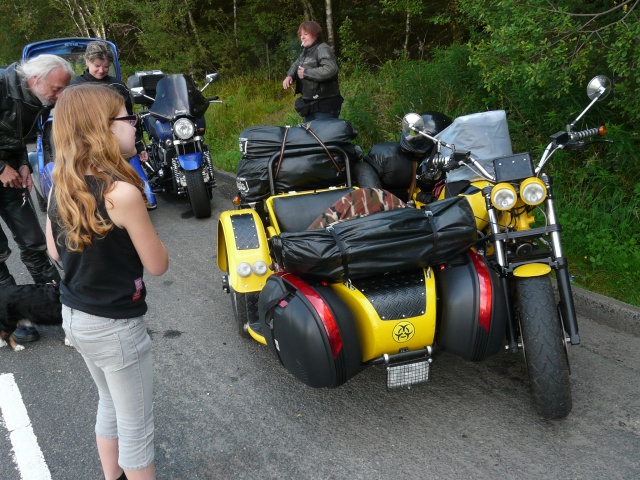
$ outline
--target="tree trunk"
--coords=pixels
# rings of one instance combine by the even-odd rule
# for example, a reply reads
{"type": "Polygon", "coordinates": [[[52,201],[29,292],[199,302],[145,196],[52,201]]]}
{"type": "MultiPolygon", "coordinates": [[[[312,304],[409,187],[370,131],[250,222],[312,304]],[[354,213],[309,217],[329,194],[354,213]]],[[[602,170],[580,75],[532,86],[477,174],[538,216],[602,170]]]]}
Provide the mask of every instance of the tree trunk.
{"type": "Polygon", "coordinates": [[[408,49],[410,30],[410,15],[409,11],[407,11],[405,29],[405,36],[404,51],[404,55],[405,59],[409,59],[409,49],[408,49]]]}
{"type": "Polygon", "coordinates": [[[335,49],[335,43],[333,23],[332,0],[325,0],[326,19],[327,29],[327,42],[331,47],[335,49]]]}
{"type": "Polygon", "coordinates": [[[304,14],[304,20],[307,21],[314,20],[315,18],[313,7],[310,0],[300,0],[303,8],[304,14]]]}

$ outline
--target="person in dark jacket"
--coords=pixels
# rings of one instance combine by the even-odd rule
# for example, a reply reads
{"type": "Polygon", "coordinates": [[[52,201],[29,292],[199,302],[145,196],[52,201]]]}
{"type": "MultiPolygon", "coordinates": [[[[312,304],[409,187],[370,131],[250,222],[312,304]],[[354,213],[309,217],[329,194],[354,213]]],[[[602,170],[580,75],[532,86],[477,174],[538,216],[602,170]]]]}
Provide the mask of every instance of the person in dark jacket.
{"type": "MultiPolygon", "coordinates": [[[[35,283],[60,282],[60,274],[50,260],[46,248],[46,239],[29,198],[32,186],[31,169],[27,156],[26,139],[35,133],[38,119],[48,115],[57,98],[68,84],[73,73],[71,65],[61,57],[44,54],[23,62],[9,65],[0,76],[0,215],[11,232],[20,250],[20,257],[35,283]]],[[[11,253],[6,235],[0,230],[0,286],[16,284],[5,262],[11,253]]],[[[13,335],[19,343],[39,340],[39,334],[35,328],[21,326],[13,335]]]]}
{"type": "Polygon", "coordinates": [[[339,69],[335,55],[331,47],[323,41],[322,27],[316,21],[306,21],[300,25],[297,33],[301,41],[301,45],[304,49],[298,58],[291,66],[283,82],[283,88],[288,89],[296,81],[295,94],[302,93],[295,103],[296,111],[304,118],[305,122],[317,119],[339,118],[343,99],[340,93],[338,82],[338,73],[339,69]]]}
{"type": "MultiPolygon", "coordinates": [[[[111,86],[123,97],[128,114],[133,114],[133,106],[130,93],[125,83],[115,77],[108,74],[110,66],[115,60],[115,56],[108,43],[99,40],[90,42],[87,45],[84,56],[86,67],[87,67],[82,75],[77,76],[71,80],[70,85],[74,85],[88,82],[93,83],[98,83],[111,86]]],[[[142,131],[139,123],[136,132],[136,150],[142,162],[147,161],[147,155],[142,142],[142,131]]]]}

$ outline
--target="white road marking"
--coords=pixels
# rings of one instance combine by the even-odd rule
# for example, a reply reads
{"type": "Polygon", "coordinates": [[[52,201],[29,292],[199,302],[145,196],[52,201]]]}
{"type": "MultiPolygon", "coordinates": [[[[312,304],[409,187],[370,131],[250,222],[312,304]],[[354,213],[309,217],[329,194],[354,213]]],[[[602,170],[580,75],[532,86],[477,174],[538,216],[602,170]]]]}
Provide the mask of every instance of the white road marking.
{"type": "Polygon", "coordinates": [[[20,392],[12,374],[0,374],[0,422],[7,428],[13,448],[13,459],[17,466],[22,480],[51,480],[51,475],[33,430],[20,392]]]}

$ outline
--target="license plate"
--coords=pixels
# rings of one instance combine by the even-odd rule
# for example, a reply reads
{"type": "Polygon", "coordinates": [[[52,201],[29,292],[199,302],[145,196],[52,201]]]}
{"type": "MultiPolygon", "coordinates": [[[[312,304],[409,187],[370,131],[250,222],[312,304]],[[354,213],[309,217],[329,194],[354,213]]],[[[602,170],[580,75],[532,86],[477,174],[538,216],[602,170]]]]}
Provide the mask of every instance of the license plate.
{"type": "Polygon", "coordinates": [[[396,363],[386,365],[387,375],[387,390],[409,389],[413,386],[428,382],[430,378],[430,368],[431,362],[429,358],[417,361],[396,363]]]}

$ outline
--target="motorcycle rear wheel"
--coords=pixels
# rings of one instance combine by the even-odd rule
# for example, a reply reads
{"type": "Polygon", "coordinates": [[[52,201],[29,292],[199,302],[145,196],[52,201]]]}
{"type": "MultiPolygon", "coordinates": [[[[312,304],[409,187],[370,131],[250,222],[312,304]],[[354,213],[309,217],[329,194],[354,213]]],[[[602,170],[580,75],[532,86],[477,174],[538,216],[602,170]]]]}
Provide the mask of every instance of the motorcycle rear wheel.
{"type": "Polygon", "coordinates": [[[229,286],[229,292],[231,296],[232,307],[239,334],[243,337],[250,338],[250,335],[247,329],[250,324],[258,321],[258,302],[259,292],[243,293],[236,292],[233,287],[229,286]]]}
{"type": "Polygon", "coordinates": [[[564,333],[557,311],[556,302],[549,276],[516,279],[517,308],[524,353],[531,384],[533,399],[537,412],[547,419],[562,419],[570,413],[572,406],[568,359],[565,352],[564,333]]]}
{"type": "Polygon", "coordinates": [[[206,218],[210,217],[212,212],[211,203],[205,182],[203,177],[202,168],[196,170],[184,172],[187,186],[187,191],[192,210],[196,218],[206,218]]]}

